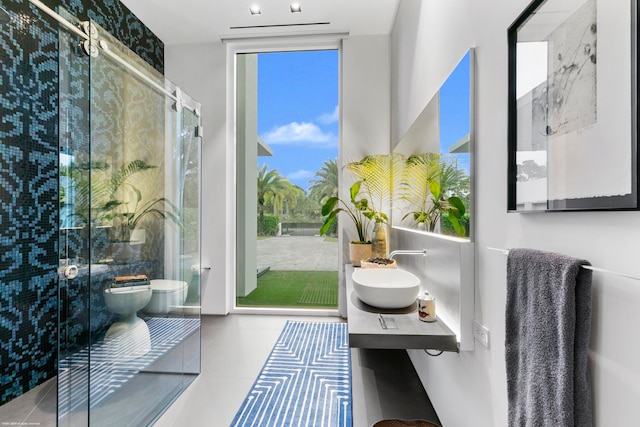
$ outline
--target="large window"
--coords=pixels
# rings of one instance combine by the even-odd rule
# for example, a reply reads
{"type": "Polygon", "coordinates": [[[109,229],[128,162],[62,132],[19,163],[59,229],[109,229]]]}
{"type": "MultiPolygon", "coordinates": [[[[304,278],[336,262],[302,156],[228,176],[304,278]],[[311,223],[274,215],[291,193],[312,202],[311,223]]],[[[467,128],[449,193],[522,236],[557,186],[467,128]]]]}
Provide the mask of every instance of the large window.
{"type": "Polygon", "coordinates": [[[237,147],[237,236],[236,307],[274,307],[288,309],[336,309],[338,301],[338,245],[336,236],[318,236],[322,221],[321,206],[324,198],[337,194],[338,119],[338,50],[333,50],[303,51],[238,54],[236,59],[237,83],[236,137],[237,147]]]}

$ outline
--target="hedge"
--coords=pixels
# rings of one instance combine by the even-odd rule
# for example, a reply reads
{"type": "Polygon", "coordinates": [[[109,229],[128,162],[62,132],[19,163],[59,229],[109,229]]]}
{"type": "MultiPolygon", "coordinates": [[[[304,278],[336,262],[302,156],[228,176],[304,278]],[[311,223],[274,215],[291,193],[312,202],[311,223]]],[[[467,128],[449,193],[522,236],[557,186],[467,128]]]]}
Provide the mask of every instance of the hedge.
{"type": "MultiPolygon", "coordinates": [[[[263,231],[262,235],[269,236],[273,236],[277,235],[278,230],[279,218],[278,216],[264,214],[264,221],[262,229],[263,231]]],[[[260,219],[258,215],[257,222],[258,220],[258,229],[260,229],[259,223],[260,219]]]]}

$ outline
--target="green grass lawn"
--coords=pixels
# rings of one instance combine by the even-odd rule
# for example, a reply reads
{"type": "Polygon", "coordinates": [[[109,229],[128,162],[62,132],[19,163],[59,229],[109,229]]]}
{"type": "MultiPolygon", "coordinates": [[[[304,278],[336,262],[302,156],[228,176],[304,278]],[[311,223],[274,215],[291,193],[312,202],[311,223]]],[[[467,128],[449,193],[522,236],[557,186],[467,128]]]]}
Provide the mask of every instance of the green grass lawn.
{"type": "Polygon", "coordinates": [[[338,271],[269,271],[258,278],[257,288],[247,296],[237,298],[237,306],[242,307],[251,307],[260,306],[265,307],[308,308],[337,308],[338,300],[338,271]]]}

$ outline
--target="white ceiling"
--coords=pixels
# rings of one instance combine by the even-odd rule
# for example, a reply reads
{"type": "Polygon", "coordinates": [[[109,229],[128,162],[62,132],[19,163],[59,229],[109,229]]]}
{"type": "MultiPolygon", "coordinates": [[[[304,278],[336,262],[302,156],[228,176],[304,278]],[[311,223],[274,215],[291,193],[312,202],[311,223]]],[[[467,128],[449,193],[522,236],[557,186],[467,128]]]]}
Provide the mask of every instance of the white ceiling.
{"type": "Polygon", "coordinates": [[[347,32],[352,35],[390,34],[394,22],[399,0],[297,0],[302,9],[302,13],[290,13],[290,0],[120,0],[167,45],[210,42],[229,37],[280,35],[298,35],[303,34],[347,32]],[[249,11],[249,7],[255,4],[260,6],[262,14],[252,16],[249,11]],[[230,28],[233,27],[255,27],[264,26],[257,28],[230,28]],[[317,25],[305,25],[321,23],[317,25]]]}

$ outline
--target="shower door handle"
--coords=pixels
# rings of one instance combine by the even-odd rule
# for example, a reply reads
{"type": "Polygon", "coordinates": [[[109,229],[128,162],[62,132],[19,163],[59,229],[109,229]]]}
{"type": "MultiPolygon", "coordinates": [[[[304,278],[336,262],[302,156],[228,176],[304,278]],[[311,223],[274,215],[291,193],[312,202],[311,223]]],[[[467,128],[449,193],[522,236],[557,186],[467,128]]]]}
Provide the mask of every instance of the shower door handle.
{"type": "Polygon", "coordinates": [[[67,279],[73,279],[77,277],[78,275],[78,267],[75,265],[69,265],[62,268],[62,276],[67,279]]]}

